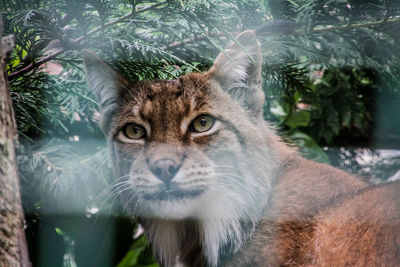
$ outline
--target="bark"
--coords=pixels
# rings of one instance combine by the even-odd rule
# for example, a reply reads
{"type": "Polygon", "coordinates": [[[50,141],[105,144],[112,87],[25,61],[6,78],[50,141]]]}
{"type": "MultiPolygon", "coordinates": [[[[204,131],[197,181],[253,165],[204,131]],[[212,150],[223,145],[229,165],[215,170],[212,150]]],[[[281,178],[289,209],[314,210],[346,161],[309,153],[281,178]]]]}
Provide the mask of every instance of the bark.
{"type": "Polygon", "coordinates": [[[1,15],[0,17],[0,117],[0,266],[30,266],[24,230],[24,219],[20,196],[19,185],[15,152],[15,145],[17,142],[17,135],[16,124],[6,76],[6,61],[7,55],[12,49],[14,45],[14,41],[13,36],[2,37],[3,33],[3,25],[1,15]]]}

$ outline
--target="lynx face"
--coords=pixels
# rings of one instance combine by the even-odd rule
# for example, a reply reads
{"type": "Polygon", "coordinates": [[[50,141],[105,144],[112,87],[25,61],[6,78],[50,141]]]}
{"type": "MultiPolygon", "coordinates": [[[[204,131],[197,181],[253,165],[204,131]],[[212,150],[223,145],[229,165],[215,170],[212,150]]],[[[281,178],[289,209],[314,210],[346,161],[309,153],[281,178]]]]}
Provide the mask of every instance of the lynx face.
{"type": "Polygon", "coordinates": [[[268,129],[264,125],[262,114],[264,95],[261,89],[261,59],[260,50],[253,32],[244,32],[237,39],[247,50],[233,44],[226,52],[230,58],[223,54],[219,55],[211,69],[207,73],[186,75],[175,80],[162,80],[133,83],[127,81],[114,72],[92,53],[84,52],[88,81],[101,107],[103,118],[103,129],[107,136],[110,147],[114,171],[125,207],[136,216],[174,219],[187,218],[199,218],[212,220],[222,217],[226,218],[235,217],[246,218],[258,216],[268,193],[271,181],[259,178],[273,172],[274,160],[268,153],[268,145],[267,141],[268,129]],[[259,162],[259,158],[270,158],[270,164],[259,162]]]}

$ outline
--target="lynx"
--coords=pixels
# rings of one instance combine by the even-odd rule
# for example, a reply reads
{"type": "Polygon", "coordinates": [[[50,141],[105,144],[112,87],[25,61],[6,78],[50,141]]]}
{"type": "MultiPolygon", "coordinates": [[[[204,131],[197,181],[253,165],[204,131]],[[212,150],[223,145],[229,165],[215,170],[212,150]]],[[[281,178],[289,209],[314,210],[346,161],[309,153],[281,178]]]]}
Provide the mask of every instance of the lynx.
{"type": "Polygon", "coordinates": [[[338,169],[304,159],[294,148],[285,144],[263,118],[264,97],[261,75],[262,58],[259,44],[254,31],[246,31],[237,36],[236,41],[217,57],[212,67],[207,72],[188,74],[174,80],[160,80],[132,82],[119,75],[88,49],[83,51],[88,83],[98,101],[102,116],[101,128],[106,135],[114,174],[119,185],[121,199],[128,212],[141,223],[158,259],[163,266],[282,266],[291,265],[314,266],[392,266],[400,264],[400,183],[372,186],[338,169]]]}

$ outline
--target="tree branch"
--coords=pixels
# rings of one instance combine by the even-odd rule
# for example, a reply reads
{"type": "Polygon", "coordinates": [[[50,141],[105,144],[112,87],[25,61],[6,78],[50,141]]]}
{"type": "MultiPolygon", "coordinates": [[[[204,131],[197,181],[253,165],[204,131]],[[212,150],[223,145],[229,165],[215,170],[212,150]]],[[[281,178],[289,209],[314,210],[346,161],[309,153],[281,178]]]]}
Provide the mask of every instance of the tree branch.
{"type": "Polygon", "coordinates": [[[151,10],[165,4],[169,2],[169,0],[167,0],[162,2],[161,2],[136,11],[134,10],[131,12],[118,19],[115,20],[107,23],[100,27],[98,27],[88,32],[86,36],[82,36],[74,40],[76,42],[78,42],[85,38],[85,37],[93,34],[102,30],[103,30],[108,27],[119,23],[135,15],[136,14],[142,13],[146,11],[151,10]]]}
{"type": "Polygon", "coordinates": [[[62,48],[57,51],[35,62],[34,62],[23,68],[8,75],[9,80],[11,80],[24,74],[43,64],[51,60],[57,56],[65,52],[66,50],[63,48],[62,48]]]}
{"type": "MultiPolygon", "coordinates": [[[[298,26],[295,22],[289,21],[269,21],[264,23],[255,29],[257,35],[275,34],[282,35],[298,35],[302,33],[298,26]]],[[[343,30],[360,28],[373,26],[388,25],[398,23],[400,22],[400,18],[390,19],[390,20],[386,19],[378,21],[370,22],[366,23],[352,24],[340,26],[324,27],[317,27],[309,31],[309,33],[316,33],[343,30]]],[[[197,40],[207,38],[204,36],[194,38],[190,39],[186,39],[182,41],[177,41],[163,47],[163,49],[173,49],[188,43],[191,43],[197,40]]],[[[225,35],[221,33],[221,34],[214,36],[216,37],[220,37],[225,35]]],[[[231,33],[235,35],[239,33],[231,33]]]]}
{"type": "MultiPolygon", "coordinates": [[[[153,9],[165,4],[171,0],[167,0],[162,2],[146,7],[136,11],[134,10],[120,18],[107,23],[90,31],[85,35],[77,38],[71,41],[70,43],[75,45],[87,37],[91,35],[107,28],[113,25],[120,23],[133,16],[153,9]]],[[[59,55],[70,49],[62,48],[54,52],[35,62],[33,62],[27,66],[8,75],[9,81],[24,74],[45,63],[53,59],[59,55]]]]}
{"type": "MultiPolygon", "coordinates": [[[[365,23],[358,23],[340,26],[334,27],[321,27],[315,28],[310,31],[312,33],[326,32],[340,30],[354,29],[366,27],[375,26],[388,25],[398,23],[400,22],[400,18],[395,18],[393,19],[386,19],[378,21],[369,22],[365,23]]],[[[300,31],[299,31],[295,33],[300,33],[300,31]]]]}
{"type": "MultiPolygon", "coordinates": [[[[266,22],[255,29],[258,35],[269,34],[294,35],[300,35],[302,32],[294,22],[288,21],[274,21],[270,22],[266,22]]],[[[317,27],[311,30],[310,33],[317,33],[361,28],[365,27],[387,25],[394,24],[400,22],[400,18],[395,18],[393,19],[385,19],[378,21],[363,23],[349,24],[341,26],[323,27],[317,27]]],[[[113,25],[120,23],[137,14],[156,8],[169,2],[169,0],[164,1],[136,11],[134,10],[120,18],[105,24],[90,31],[85,35],[75,39],[70,42],[72,44],[76,44],[91,35],[107,28],[113,25]]],[[[59,50],[19,70],[12,73],[8,76],[10,80],[18,77],[49,61],[68,50],[73,49],[60,48],[59,50]]],[[[184,44],[194,42],[195,39],[186,39],[180,42],[175,42],[162,48],[167,49],[176,48],[184,44]]],[[[196,39],[201,39],[203,37],[196,37],[196,39]]]]}

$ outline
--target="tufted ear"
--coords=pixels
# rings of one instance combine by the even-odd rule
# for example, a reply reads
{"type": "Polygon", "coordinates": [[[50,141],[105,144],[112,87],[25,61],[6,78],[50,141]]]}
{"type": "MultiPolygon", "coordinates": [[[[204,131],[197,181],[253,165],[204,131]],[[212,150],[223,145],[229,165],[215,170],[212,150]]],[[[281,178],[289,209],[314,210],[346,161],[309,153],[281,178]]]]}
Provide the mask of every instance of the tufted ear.
{"type": "Polygon", "coordinates": [[[262,113],[265,95],[262,90],[261,67],[262,69],[262,56],[259,44],[254,31],[249,30],[241,33],[236,37],[236,42],[230,45],[225,52],[219,54],[210,70],[213,80],[220,84],[222,89],[231,95],[234,99],[238,101],[255,116],[260,116],[262,113]]]}
{"type": "Polygon", "coordinates": [[[87,82],[93,93],[99,106],[101,114],[101,127],[106,133],[109,116],[118,106],[118,101],[123,90],[127,90],[129,87],[129,81],[125,79],[110,68],[106,63],[90,50],[84,49],[82,52],[83,59],[86,72],[86,76],[87,82]]]}

